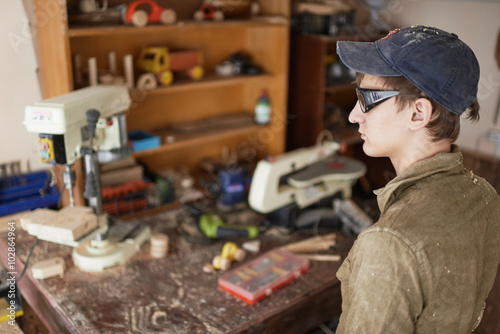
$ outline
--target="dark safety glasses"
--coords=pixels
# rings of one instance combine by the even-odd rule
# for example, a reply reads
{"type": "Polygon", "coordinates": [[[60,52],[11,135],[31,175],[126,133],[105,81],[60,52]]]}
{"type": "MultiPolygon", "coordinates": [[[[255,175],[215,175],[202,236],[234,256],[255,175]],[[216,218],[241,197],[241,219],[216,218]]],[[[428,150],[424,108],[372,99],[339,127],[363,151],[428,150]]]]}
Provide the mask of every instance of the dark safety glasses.
{"type": "Polygon", "coordinates": [[[381,90],[375,90],[360,88],[356,88],[356,92],[360,105],[362,113],[367,113],[378,105],[390,98],[394,97],[399,95],[399,91],[381,90]]]}

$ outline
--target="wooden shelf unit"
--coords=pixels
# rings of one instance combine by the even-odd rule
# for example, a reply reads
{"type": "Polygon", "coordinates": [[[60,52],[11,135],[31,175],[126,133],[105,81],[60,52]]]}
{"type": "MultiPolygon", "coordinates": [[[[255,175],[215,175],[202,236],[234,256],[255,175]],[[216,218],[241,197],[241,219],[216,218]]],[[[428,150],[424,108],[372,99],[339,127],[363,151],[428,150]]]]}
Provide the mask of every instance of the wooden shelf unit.
{"type": "Polygon", "coordinates": [[[268,91],[272,105],[271,123],[265,127],[255,125],[246,127],[229,129],[220,133],[198,136],[171,144],[165,144],[153,150],[135,153],[135,157],[152,169],[182,165],[195,169],[200,160],[209,156],[219,156],[224,148],[236,150],[252,145],[259,159],[268,154],[279,154],[285,150],[285,140],[287,103],[290,3],[280,0],[267,0],[262,7],[262,14],[281,18],[276,21],[268,20],[229,20],[221,22],[195,22],[186,20],[173,25],[150,25],[140,28],[128,26],[98,26],[70,27],[67,22],[66,1],[60,1],[47,15],[44,0],[34,0],[36,17],[48,17],[45,23],[37,26],[40,76],[43,97],[47,98],[66,93],[74,89],[72,58],[79,53],[85,69],[89,57],[95,57],[99,69],[108,67],[108,52],[116,52],[117,69],[123,75],[123,57],[130,53],[136,59],[141,48],[147,46],[165,46],[172,50],[181,49],[195,49],[203,52],[205,76],[201,81],[180,80],[174,79],[173,85],[149,91],[131,90],[132,104],[127,114],[127,127],[129,131],[138,130],[157,132],[179,123],[197,121],[207,118],[233,114],[243,111],[252,113],[259,94],[264,88],[268,91]],[[242,75],[223,78],[215,75],[215,66],[237,52],[243,52],[251,57],[252,63],[263,68],[263,74],[255,76],[242,75]]]}
{"type": "Polygon", "coordinates": [[[135,89],[131,89],[131,97],[133,98],[140,99],[142,95],[146,94],[149,95],[157,95],[172,94],[195,89],[202,89],[220,87],[228,87],[237,84],[241,84],[254,81],[255,83],[260,82],[260,84],[265,85],[267,80],[271,79],[273,75],[267,74],[261,74],[253,76],[243,75],[236,75],[227,77],[223,77],[216,75],[205,75],[200,81],[195,81],[188,79],[178,79],[174,84],[167,86],[160,86],[155,89],[147,91],[142,91],[135,89]]]}
{"type": "Polygon", "coordinates": [[[155,170],[166,165],[156,157],[163,156],[172,162],[182,162],[182,165],[191,166],[196,166],[200,160],[210,157],[220,157],[222,151],[228,147],[227,143],[230,141],[237,141],[236,149],[247,156],[258,158],[266,153],[266,148],[261,142],[262,138],[268,138],[273,135],[273,130],[269,126],[252,125],[248,126],[231,128],[197,136],[189,136],[176,140],[171,143],[165,143],[163,137],[161,146],[148,150],[135,153],[134,156],[147,165],[150,169],[155,170]],[[196,148],[200,148],[194,154],[193,153],[196,148]]]}
{"type": "Polygon", "coordinates": [[[267,25],[271,26],[277,24],[259,20],[250,20],[233,20],[217,22],[209,21],[197,22],[199,21],[183,21],[183,22],[171,25],[163,25],[153,24],[142,27],[137,27],[125,25],[114,26],[114,25],[107,26],[105,25],[92,27],[84,26],[74,26],[69,29],[67,36],[71,38],[80,37],[111,36],[124,34],[129,36],[132,34],[137,34],[141,35],[148,34],[155,34],[159,33],[166,34],[176,33],[179,28],[188,29],[193,29],[197,30],[201,29],[224,28],[229,29],[237,27],[260,26],[267,25]]]}
{"type": "MultiPolygon", "coordinates": [[[[341,35],[332,37],[320,35],[302,35],[296,34],[291,36],[290,67],[289,106],[289,120],[287,132],[287,150],[315,145],[318,136],[322,130],[328,127],[325,121],[327,116],[326,105],[328,103],[342,109],[349,110],[354,106],[357,100],[355,93],[355,85],[350,82],[342,82],[334,85],[327,83],[327,56],[336,55],[336,42],[342,40],[372,40],[379,38],[359,35],[341,35]]],[[[355,143],[360,141],[359,135],[356,130],[348,126],[337,128],[328,128],[329,131],[350,143],[355,143]]]]}

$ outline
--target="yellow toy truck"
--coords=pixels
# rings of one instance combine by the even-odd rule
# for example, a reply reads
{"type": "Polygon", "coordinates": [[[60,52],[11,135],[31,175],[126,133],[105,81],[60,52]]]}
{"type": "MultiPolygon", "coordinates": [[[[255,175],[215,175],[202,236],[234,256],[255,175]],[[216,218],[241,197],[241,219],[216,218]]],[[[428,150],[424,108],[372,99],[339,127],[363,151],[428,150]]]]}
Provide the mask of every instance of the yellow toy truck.
{"type": "MultiPolygon", "coordinates": [[[[201,52],[196,50],[176,51],[169,51],[167,47],[146,47],[141,50],[141,52],[136,62],[136,67],[141,70],[147,72],[145,75],[149,75],[150,79],[152,73],[160,85],[170,85],[174,78],[174,73],[177,72],[182,76],[187,76],[194,80],[198,80],[202,78],[204,74],[203,63],[203,56],[201,52]]],[[[141,81],[141,76],[138,80],[138,86],[141,81]]],[[[147,81],[144,77],[142,81],[147,81]]]]}

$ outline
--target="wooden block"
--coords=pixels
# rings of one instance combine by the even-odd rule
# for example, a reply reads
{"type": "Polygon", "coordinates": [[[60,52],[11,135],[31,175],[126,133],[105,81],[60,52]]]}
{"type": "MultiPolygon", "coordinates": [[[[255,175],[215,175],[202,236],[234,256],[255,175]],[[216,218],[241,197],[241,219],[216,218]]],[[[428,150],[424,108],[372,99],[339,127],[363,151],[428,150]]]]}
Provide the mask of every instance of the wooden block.
{"type": "Polygon", "coordinates": [[[247,241],[242,244],[242,248],[249,251],[254,253],[258,253],[260,250],[261,241],[259,240],[250,240],[252,241],[247,241]]]}
{"type": "Polygon", "coordinates": [[[170,66],[170,70],[175,71],[183,70],[197,65],[202,65],[203,61],[202,55],[199,51],[195,50],[188,50],[184,51],[178,51],[170,52],[169,55],[170,66]]]}
{"type": "Polygon", "coordinates": [[[138,165],[136,166],[113,170],[101,173],[101,186],[107,186],[126,182],[142,180],[144,172],[142,166],[138,165]]]}
{"type": "Polygon", "coordinates": [[[341,256],[340,255],[332,254],[296,254],[300,257],[305,258],[310,260],[321,261],[339,261],[341,260],[341,256]]]}
{"type": "Polygon", "coordinates": [[[56,276],[62,276],[64,272],[64,259],[61,257],[56,257],[41,261],[34,264],[31,269],[33,277],[37,279],[43,279],[56,276]]]}
{"type": "Polygon", "coordinates": [[[39,237],[40,239],[59,240],[67,240],[74,241],[79,239],[96,228],[98,224],[98,220],[91,207],[75,206],[77,207],[66,207],[58,211],[47,210],[43,211],[35,210],[32,215],[29,215],[27,219],[27,230],[29,234],[39,237]]]}
{"type": "Polygon", "coordinates": [[[26,215],[20,218],[21,225],[24,226],[25,230],[31,235],[37,235],[39,228],[36,224],[44,224],[50,221],[56,217],[57,211],[46,209],[37,209],[26,215]]]}
{"type": "Polygon", "coordinates": [[[155,258],[161,258],[165,257],[168,252],[169,238],[167,235],[160,233],[156,233],[151,236],[150,241],[150,255],[155,258]]]}
{"type": "Polygon", "coordinates": [[[126,168],[128,167],[132,167],[137,165],[136,159],[132,156],[128,156],[119,160],[103,164],[100,166],[100,170],[101,174],[108,171],[126,168]]]}

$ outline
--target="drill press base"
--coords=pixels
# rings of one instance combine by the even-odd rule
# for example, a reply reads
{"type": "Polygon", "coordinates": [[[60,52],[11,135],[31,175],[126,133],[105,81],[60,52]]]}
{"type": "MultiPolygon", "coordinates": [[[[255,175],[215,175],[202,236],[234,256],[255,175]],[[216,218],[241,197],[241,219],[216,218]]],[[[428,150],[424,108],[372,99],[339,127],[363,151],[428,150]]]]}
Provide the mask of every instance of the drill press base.
{"type": "Polygon", "coordinates": [[[125,263],[130,258],[139,251],[142,245],[146,242],[150,240],[151,234],[150,228],[147,226],[136,225],[132,233],[121,241],[119,241],[111,235],[112,229],[123,223],[115,223],[110,230],[110,236],[104,240],[90,240],[75,248],[72,255],[74,264],[83,271],[92,272],[99,272],[106,268],[125,263]]]}

